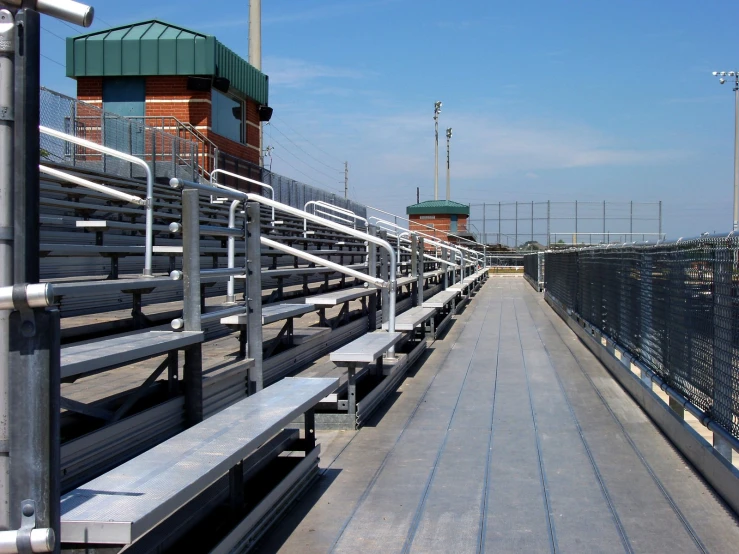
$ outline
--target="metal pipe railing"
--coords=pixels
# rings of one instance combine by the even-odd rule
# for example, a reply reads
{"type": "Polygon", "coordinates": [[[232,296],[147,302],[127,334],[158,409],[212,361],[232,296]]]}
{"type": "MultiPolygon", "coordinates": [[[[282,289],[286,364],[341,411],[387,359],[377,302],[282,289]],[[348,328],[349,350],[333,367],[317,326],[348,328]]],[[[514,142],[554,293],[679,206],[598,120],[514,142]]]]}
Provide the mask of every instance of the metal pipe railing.
{"type": "Polygon", "coordinates": [[[346,215],[352,217],[356,221],[360,221],[364,223],[365,228],[369,227],[369,221],[363,217],[358,215],[354,212],[345,208],[339,207],[324,201],[319,200],[317,201],[313,201],[316,205],[321,206],[346,215]]]}
{"type": "Polygon", "coordinates": [[[153,174],[148,164],[143,160],[134,156],[120,152],[111,148],[71,135],[43,126],[38,126],[41,133],[63,140],[115,157],[142,167],[146,175],[146,196],[145,211],[146,215],[145,230],[145,257],[143,275],[152,275],[153,231],[153,174]]]}
{"type": "Polygon", "coordinates": [[[303,250],[293,248],[273,240],[261,237],[261,243],[266,246],[285,253],[305,260],[326,267],[375,285],[381,287],[385,284],[384,280],[363,273],[309,253],[303,250]]]}
{"type": "Polygon", "coordinates": [[[318,215],[319,214],[333,219],[339,221],[349,224],[354,225],[355,223],[351,220],[345,218],[332,213],[316,209],[315,208],[314,213],[318,215]]]}
{"type": "MultiPolygon", "coordinates": [[[[274,188],[270,185],[221,169],[215,169],[211,172],[210,179],[211,184],[219,188],[230,190],[237,190],[215,182],[215,176],[220,173],[267,189],[271,192],[271,197],[274,202],[275,198],[274,188]]],[[[275,218],[275,211],[273,207],[272,212],[272,221],[274,224],[275,218]]]]}
{"type": "MultiPolygon", "coordinates": [[[[232,189],[220,189],[207,184],[196,183],[173,177],[170,181],[170,186],[175,189],[191,188],[211,194],[221,191],[226,196],[234,200],[239,200],[243,202],[254,202],[268,206],[299,218],[307,219],[315,223],[377,245],[387,250],[390,258],[391,272],[389,282],[383,282],[382,286],[395,291],[397,268],[397,259],[395,251],[388,242],[372,235],[333,222],[301,210],[252,193],[246,193],[232,189]]],[[[395,332],[395,294],[391,294],[388,303],[388,331],[395,332]]],[[[340,267],[342,273],[348,274],[348,268],[340,267]]],[[[390,356],[394,355],[394,347],[388,350],[390,356]]],[[[326,260],[321,259],[320,264],[325,266],[326,260]]]]}
{"type": "Polygon", "coordinates": [[[63,180],[72,183],[97,191],[117,199],[138,205],[145,206],[146,200],[134,195],[129,194],[110,187],[81,178],[43,165],[39,165],[39,171],[43,173],[63,180]]]}

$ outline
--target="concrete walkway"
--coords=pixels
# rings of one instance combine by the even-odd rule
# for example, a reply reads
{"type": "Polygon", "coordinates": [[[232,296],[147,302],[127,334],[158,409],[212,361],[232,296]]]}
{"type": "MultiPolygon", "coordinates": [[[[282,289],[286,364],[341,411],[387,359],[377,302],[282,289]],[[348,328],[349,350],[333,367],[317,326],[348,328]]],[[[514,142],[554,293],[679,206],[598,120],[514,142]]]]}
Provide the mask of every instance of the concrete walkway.
{"type": "Polygon", "coordinates": [[[633,552],[660,553],[705,552],[728,553],[739,551],[739,527],[736,519],[559,318],[521,277],[490,278],[443,339],[433,344],[425,362],[411,373],[379,415],[359,432],[326,433],[319,437],[323,445],[321,479],[259,546],[259,552],[313,553],[332,552],[390,553],[397,552],[633,552]]]}

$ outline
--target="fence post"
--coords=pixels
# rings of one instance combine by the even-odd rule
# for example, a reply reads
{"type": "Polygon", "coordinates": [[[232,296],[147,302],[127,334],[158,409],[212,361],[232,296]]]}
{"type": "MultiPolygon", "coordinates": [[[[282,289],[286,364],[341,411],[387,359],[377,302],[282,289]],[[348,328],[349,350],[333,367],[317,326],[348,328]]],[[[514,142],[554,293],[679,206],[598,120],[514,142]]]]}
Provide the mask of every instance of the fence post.
{"type": "Polygon", "coordinates": [[[248,379],[249,395],[263,389],[263,342],[261,317],[262,313],[261,256],[261,250],[260,205],[256,202],[249,202],[246,207],[247,225],[247,257],[246,264],[247,286],[247,342],[248,346],[247,355],[254,360],[254,366],[249,371],[248,379]]]}
{"type": "Polygon", "coordinates": [[[516,201],[515,204],[515,232],[514,245],[514,249],[518,249],[518,201],[516,201]]]}
{"type": "Polygon", "coordinates": [[[534,203],[532,200],[531,205],[531,240],[533,243],[534,237],[534,203]]]}
{"type": "Polygon", "coordinates": [[[153,131],[151,133],[152,155],[152,172],[155,179],[157,174],[156,172],[156,168],[157,146],[156,141],[157,133],[153,131]]]}
{"type": "Polygon", "coordinates": [[[498,238],[497,242],[499,246],[501,243],[501,203],[499,200],[498,220],[498,238]]]}
{"type": "Polygon", "coordinates": [[[550,225],[550,202],[548,199],[547,204],[547,246],[549,247],[551,244],[551,237],[550,232],[551,234],[550,225]]]}
{"type": "Polygon", "coordinates": [[[486,229],[486,205],[487,204],[483,203],[483,241],[482,239],[483,244],[487,244],[486,229]]]}

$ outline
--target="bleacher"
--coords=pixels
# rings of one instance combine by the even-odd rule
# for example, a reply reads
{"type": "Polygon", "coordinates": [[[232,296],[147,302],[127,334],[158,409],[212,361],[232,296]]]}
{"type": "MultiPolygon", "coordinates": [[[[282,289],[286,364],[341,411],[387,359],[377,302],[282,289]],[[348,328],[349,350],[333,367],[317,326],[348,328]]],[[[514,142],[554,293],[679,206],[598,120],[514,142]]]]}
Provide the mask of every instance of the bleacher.
{"type": "Polygon", "coordinates": [[[42,281],[49,284],[61,316],[61,435],[62,541],[65,547],[95,544],[145,551],[172,548],[227,504],[238,517],[219,540],[232,544],[256,541],[269,522],[312,480],[318,463],[315,429],[354,429],[363,424],[426,349],[428,336],[435,338],[452,320],[456,309],[472,295],[487,274],[470,264],[449,268],[425,259],[423,250],[396,249],[394,291],[389,291],[391,263],[380,241],[385,233],[370,226],[367,234],[348,231],[287,206],[275,217],[274,207],[249,196],[248,209],[239,205],[235,225],[229,225],[230,202],[213,202],[213,193],[183,180],[177,189],[163,179],[153,184],[151,275],[145,275],[147,208],[70,181],[75,177],[105,185],[128,195],[146,198],[145,181],[49,163],[51,167],[73,177],[42,174],[39,254],[42,281]],[[265,479],[274,485],[257,498],[244,499],[244,490],[265,479]],[[312,366],[329,354],[329,370],[317,376],[312,366]],[[201,455],[213,458],[207,468],[198,466],[201,455]],[[191,452],[195,466],[179,453],[191,452]],[[301,452],[295,459],[286,453],[301,452]]]}

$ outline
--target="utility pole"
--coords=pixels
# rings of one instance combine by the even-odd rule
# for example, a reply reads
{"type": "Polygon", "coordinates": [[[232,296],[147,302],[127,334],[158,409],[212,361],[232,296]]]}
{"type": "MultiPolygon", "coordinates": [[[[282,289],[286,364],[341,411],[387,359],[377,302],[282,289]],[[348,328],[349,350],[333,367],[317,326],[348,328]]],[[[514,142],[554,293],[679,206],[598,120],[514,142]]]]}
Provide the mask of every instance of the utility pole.
{"type": "Polygon", "coordinates": [[[447,144],[447,168],[446,177],[446,200],[449,201],[450,199],[450,142],[452,135],[452,128],[447,128],[446,132],[447,144]]]}
{"type": "Polygon", "coordinates": [[[348,200],[348,161],[345,161],[344,166],[344,198],[348,200]]]}
{"type": "MultiPolygon", "coordinates": [[[[249,0],[249,18],[248,41],[248,63],[261,72],[262,67],[261,44],[261,0],[249,0]]],[[[263,136],[263,122],[259,121],[259,137],[260,167],[264,167],[263,136]]]]}
{"type": "Polygon", "coordinates": [[[416,198],[417,196],[416,202],[417,204],[420,203],[420,187],[417,187],[417,191],[416,198]]]}
{"type": "Polygon", "coordinates": [[[434,114],[435,136],[435,156],[434,179],[434,200],[438,200],[438,132],[438,120],[442,105],[441,101],[435,102],[434,114]]]}

